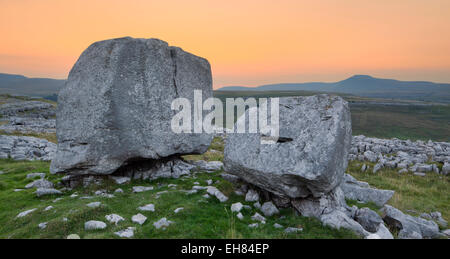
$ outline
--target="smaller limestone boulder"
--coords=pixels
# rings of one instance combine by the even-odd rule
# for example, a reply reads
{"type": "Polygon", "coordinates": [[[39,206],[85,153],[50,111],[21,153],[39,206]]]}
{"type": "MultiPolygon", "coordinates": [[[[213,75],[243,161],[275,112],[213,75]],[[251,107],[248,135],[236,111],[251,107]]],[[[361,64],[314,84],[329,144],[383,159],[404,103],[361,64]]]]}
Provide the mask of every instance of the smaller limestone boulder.
{"type": "Polygon", "coordinates": [[[373,233],[378,231],[378,228],[383,222],[382,218],[375,212],[368,208],[360,208],[362,209],[358,209],[355,215],[355,220],[366,230],[373,233]]]}
{"type": "Polygon", "coordinates": [[[269,217],[279,213],[279,211],[275,205],[271,202],[266,202],[262,205],[261,209],[262,213],[266,216],[269,217]]]}

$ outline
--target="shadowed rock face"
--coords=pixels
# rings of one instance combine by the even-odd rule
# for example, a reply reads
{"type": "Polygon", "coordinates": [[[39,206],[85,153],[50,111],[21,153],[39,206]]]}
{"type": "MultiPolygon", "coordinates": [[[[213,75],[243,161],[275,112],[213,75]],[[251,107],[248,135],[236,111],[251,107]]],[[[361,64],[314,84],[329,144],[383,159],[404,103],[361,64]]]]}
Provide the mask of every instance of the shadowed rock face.
{"type": "Polygon", "coordinates": [[[231,134],[227,136],[224,154],[224,161],[225,171],[240,177],[246,181],[281,197],[302,198],[310,196],[319,197],[331,191],[340,184],[347,166],[347,158],[351,143],[351,118],[347,102],[338,96],[319,95],[307,97],[280,98],[280,141],[274,144],[261,144],[261,135],[253,133],[237,134],[231,134]]]}
{"type": "Polygon", "coordinates": [[[213,137],[205,134],[174,134],[171,129],[171,119],[177,111],[171,111],[171,104],[174,99],[180,97],[189,99],[193,103],[194,89],[203,90],[203,98],[212,97],[212,81],[209,61],[188,53],[177,47],[171,47],[165,42],[155,39],[120,38],[95,43],[85,50],[70,72],[67,83],[60,92],[58,98],[57,125],[58,151],[51,165],[51,173],[57,173],[102,175],[114,173],[119,167],[132,161],[155,160],[185,154],[205,153],[213,137]]]}

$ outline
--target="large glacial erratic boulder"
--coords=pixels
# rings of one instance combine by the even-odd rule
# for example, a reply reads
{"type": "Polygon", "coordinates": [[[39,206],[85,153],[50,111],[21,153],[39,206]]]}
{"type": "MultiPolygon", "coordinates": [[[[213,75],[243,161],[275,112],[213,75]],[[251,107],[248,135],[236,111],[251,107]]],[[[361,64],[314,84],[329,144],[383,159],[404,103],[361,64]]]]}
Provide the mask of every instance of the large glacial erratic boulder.
{"type": "Polygon", "coordinates": [[[70,175],[107,175],[134,163],[164,160],[183,154],[196,154],[205,152],[212,141],[212,136],[205,134],[177,134],[171,131],[171,119],[177,111],[171,110],[171,103],[176,98],[186,98],[193,103],[195,89],[202,90],[203,98],[212,97],[212,81],[210,65],[207,60],[188,53],[177,47],[168,46],[166,42],[156,39],[119,38],[94,43],[84,51],[70,72],[66,85],[61,90],[58,97],[57,126],[58,149],[51,166],[51,173],[66,173],[70,175]]]}
{"type": "Polygon", "coordinates": [[[309,196],[320,197],[336,188],[341,182],[347,166],[347,158],[351,143],[351,118],[348,103],[339,96],[317,95],[316,96],[280,98],[279,103],[279,135],[282,140],[274,144],[262,144],[260,133],[243,133],[229,134],[226,139],[224,154],[224,163],[225,171],[235,175],[254,185],[281,197],[298,198],[304,198],[309,196]]]}

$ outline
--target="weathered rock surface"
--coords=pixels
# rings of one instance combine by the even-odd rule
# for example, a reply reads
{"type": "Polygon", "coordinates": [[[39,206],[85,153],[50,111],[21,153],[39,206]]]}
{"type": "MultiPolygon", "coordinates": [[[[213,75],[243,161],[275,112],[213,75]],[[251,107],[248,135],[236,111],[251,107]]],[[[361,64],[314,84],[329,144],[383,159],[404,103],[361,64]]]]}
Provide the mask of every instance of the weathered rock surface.
{"type": "Polygon", "coordinates": [[[132,217],[132,222],[136,223],[140,225],[144,224],[147,219],[148,218],[143,215],[139,213],[133,216],[132,217]]]}
{"type": "Polygon", "coordinates": [[[137,229],[133,227],[128,227],[127,229],[116,232],[114,232],[114,234],[120,237],[125,238],[130,238],[134,236],[134,231],[137,229]]]}
{"type": "Polygon", "coordinates": [[[261,206],[261,210],[265,216],[269,217],[279,213],[279,211],[275,205],[271,202],[266,202],[261,206]]]}
{"type": "Polygon", "coordinates": [[[22,212],[17,215],[16,218],[20,218],[24,217],[37,210],[35,207],[34,209],[32,209],[25,211],[22,212]]]}
{"type": "Polygon", "coordinates": [[[154,212],[155,210],[155,205],[153,204],[147,204],[147,205],[139,207],[138,206],[138,210],[143,211],[147,211],[154,212]]]}
{"type": "Polygon", "coordinates": [[[0,135],[0,158],[10,158],[16,160],[40,160],[47,161],[52,160],[56,151],[56,144],[43,139],[33,137],[23,136],[16,136],[0,135]]]}
{"type": "Polygon", "coordinates": [[[166,219],[168,218],[161,218],[161,219],[153,223],[154,227],[157,229],[162,229],[160,228],[164,229],[175,222],[168,220],[166,219]]]}
{"type": "Polygon", "coordinates": [[[208,186],[207,188],[207,192],[211,195],[215,196],[220,202],[226,202],[228,199],[228,197],[223,194],[220,190],[213,186],[208,186]]]}
{"type": "Polygon", "coordinates": [[[61,195],[62,193],[62,192],[56,189],[50,188],[38,188],[35,192],[36,196],[38,197],[50,195],[61,195]]]}
{"type": "Polygon", "coordinates": [[[368,236],[370,233],[363,228],[360,224],[351,218],[342,211],[338,210],[333,210],[333,211],[327,214],[323,214],[320,218],[320,220],[324,225],[332,227],[338,229],[342,228],[347,229],[349,229],[362,236],[368,236]]]}
{"type": "Polygon", "coordinates": [[[324,95],[317,96],[280,98],[279,120],[280,124],[280,138],[276,144],[262,144],[260,140],[266,138],[258,133],[232,134],[227,135],[224,156],[225,171],[235,175],[248,182],[279,196],[295,198],[312,196],[319,197],[331,191],[340,184],[347,165],[347,156],[351,143],[351,119],[347,102],[340,97],[324,95]]]}
{"type": "Polygon", "coordinates": [[[201,90],[204,98],[212,97],[212,83],[210,66],[207,60],[188,53],[176,47],[171,47],[165,42],[155,39],[120,38],[95,43],[85,50],[70,72],[67,83],[61,90],[58,97],[57,125],[58,151],[51,165],[51,173],[66,173],[74,175],[88,174],[93,175],[109,175],[124,167],[139,167],[143,162],[150,163],[161,160],[166,160],[182,154],[196,154],[205,152],[212,141],[212,135],[204,134],[176,134],[171,130],[171,118],[178,112],[171,109],[171,103],[176,98],[185,98],[193,102],[195,89],[201,90]]]}
{"type": "MultiPolygon", "coordinates": [[[[0,114],[6,116],[16,116],[21,113],[33,111],[31,112],[41,112],[37,114],[42,114],[41,111],[43,111],[48,110],[53,108],[53,105],[49,103],[45,102],[37,101],[21,101],[17,100],[17,101],[5,103],[5,104],[0,105],[0,114]]],[[[50,116],[55,114],[53,110],[53,113],[50,113],[50,116]]]]}
{"type": "Polygon", "coordinates": [[[105,229],[107,227],[106,223],[105,223],[101,221],[96,221],[92,220],[85,223],[85,230],[92,230],[105,229]]]}
{"type": "Polygon", "coordinates": [[[198,170],[209,172],[214,172],[222,169],[223,167],[223,163],[219,161],[212,161],[208,162],[203,160],[200,160],[196,161],[191,162],[196,166],[198,170]]]}
{"type": "Polygon", "coordinates": [[[411,239],[432,238],[436,238],[440,236],[439,229],[438,225],[435,222],[418,217],[414,217],[410,215],[405,214],[399,210],[389,205],[385,205],[382,210],[383,214],[383,220],[392,228],[396,228],[399,232],[398,237],[402,239],[411,239]]]}
{"type": "Polygon", "coordinates": [[[380,224],[384,224],[382,219],[377,213],[373,211],[368,208],[360,208],[362,209],[358,209],[355,216],[355,220],[365,229],[370,232],[374,233],[378,231],[380,224]]]}
{"type": "Polygon", "coordinates": [[[105,216],[106,220],[116,225],[121,221],[124,221],[125,219],[119,215],[115,214],[110,214],[105,216]]]}
{"type": "Polygon", "coordinates": [[[389,201],[395,192],[391,190],[383,190],[371,188],[368,183],[362,182],[357,180],[350,175],[349,174],[345,174],[343,183],[341,184],[341,188],[344,192],[345,198],[352,200],[360,201],[365,203],[372,202],[381,207],[389,201]]]}
{"type": "Polygon", "coordinates": [[[30,183],[25,186],[26,189],[35,188],[52,188],[54,187],[53,183],[47,180],[43,179],[38,179],[40,180],[36,180],[30,183]]]}
{"type": "Polygon", "coordinates": [[[0,130],[9,133],[14,133],[18,132],[25,133],[47,133],[47,134],[56,132],[56,120],[54,119],[37,118],[19,117],[11,117],[7,119],[7,123],[0,125],[0,130]]]}

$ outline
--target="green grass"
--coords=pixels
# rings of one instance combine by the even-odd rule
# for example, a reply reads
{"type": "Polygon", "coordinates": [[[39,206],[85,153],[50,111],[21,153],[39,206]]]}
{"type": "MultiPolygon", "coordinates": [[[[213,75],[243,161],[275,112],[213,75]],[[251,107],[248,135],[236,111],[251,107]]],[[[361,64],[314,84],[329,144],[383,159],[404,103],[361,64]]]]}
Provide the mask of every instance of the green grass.
{"type": "Polygon", "coordinates": [[[249,228],[247,224],[254,223],[249,217],[255,213],[256,209],[247,210],[243,209],[244,220],[239,220],[230,210],[231,204],[235,202],[251,205],[245,202],[243,197],[235,195],[233,184],[224,180],[218,176],[220,172],[212,173],[199,173],[194,176],[177,179],[161,179],[150,182],[140,181],[118,186],[106,180],[102,186],[95,186],[85,189],[78,189],[68,192],[61,196],[62,200],[53,202],[56,197],[37,198],[30,189],[20,192],[12,192],[17,188],[22,188],[32,179],[25,179],[27,174],[31,172],[46,172],[49,178],[56,183],[59,177],[48,174],[49,162],[20,162],[9,160],[0,160],[0,167],[6,174],[0,175],[0,238],[64,238],[70,234],[75,233],[84,238],[117,238],[113,233],[131,226],[136,227],[135,238],[357,238],[354,234],[346,230],[337,230],[322,226],[318,220],[299,216],[291,209],[282,209],[280,215],[268,217],[266,224],[254,229],[249,228]],[[206,191],[200,191],[196,194],[186,194],[181,190],[190,190],[196,181],[205,187],[207,179],[212,179],[220,190],[230,198],[226,203],[220,203],[214,196],[208,199],[201,197],[206,191]],[[156,212],[139,212],[148,217],[147,222],[142,226],[132,223],[131,216],[139,213],[137,207],[151,203],[155,204],[156,212]],[[89,231],[84,231],[84,221],[99,220],[106,222],[108,226],[105,230],[89,231]],[[92,194],[97,189],[106,189],[110,192],[119,187],[124,190],[124,194],[115,194],[116,198],[103,198],[92,194]],[[156,230],[152,224],[164,216],[176,223],[163,230],[156,230]],[[107,223],[104,216],[112,213],[118,214],[127,219],[117,226],[107,223]],[[272,226],[276,222],[286,227],[302,227],[305,231],[298,233],[285,234],[282,229],[277,229],[272,226]],[[131,187],[137,185],[154,186],[155,190],[142,193],[131,193],[131,187]],[[21,212],[33,208],[38,208],[35,212],[23,218],[15,219],[16,215],[21,212]],[[88,208],[86,204],[94,201],[101,201],[103,205],[99,209],[88,208]],[[38,229],[38,223],[48,222],[47,228],[42,230],[38,229]],[[184,210],[176,214],[172,211],[179,207],[184,207],[184,210]],[[50,205],[55,206],[53,210],[45,212],[44,208],[50,205]],[[91,195],[94,199],[80,199],[78,197],[91,195]],[[175,190],[166,186],[171,183],[177,184],[175,190]],[[75,198],[68,197],[76,191],[80,196],[75,198]],[[157,198],[156,192],[169,191],[157,198]],[[281,214],[286,218],[280,219],[281,214]],[[62,219],[67,218],[67,223],[62,219]]]}
{"type": "MultiPolygon", "coordinates": [[[[400,174],[395,170],[385,168],[374,174],[371,169],[365,172],[359,171],[363,162],[354,161],[349,163],[347,172],[360,181],[368,182],[371,186],[380,189],[385,189],[394,190],[395,194],[388,203],[406,213],[417,216],[425,212],[427,213],[435,211],[440,211],[444,219],[450,222],[450,190],[449,177],[440,175],[430,171],[425,177],[416,176],[411,173],[400,174]]],[[[374,163],[364,162],[373,168],[374,163]]]]}

